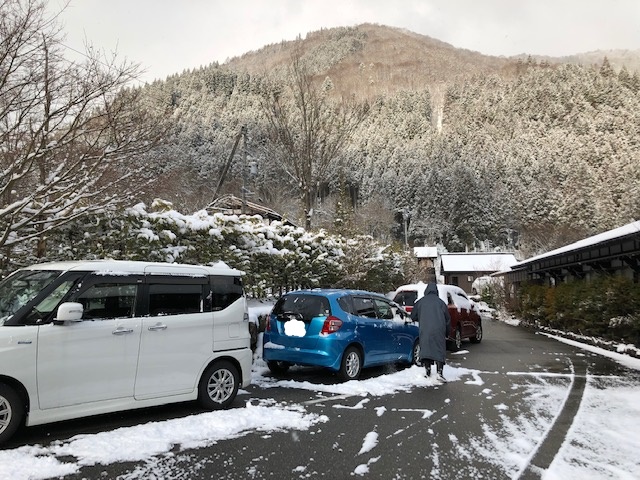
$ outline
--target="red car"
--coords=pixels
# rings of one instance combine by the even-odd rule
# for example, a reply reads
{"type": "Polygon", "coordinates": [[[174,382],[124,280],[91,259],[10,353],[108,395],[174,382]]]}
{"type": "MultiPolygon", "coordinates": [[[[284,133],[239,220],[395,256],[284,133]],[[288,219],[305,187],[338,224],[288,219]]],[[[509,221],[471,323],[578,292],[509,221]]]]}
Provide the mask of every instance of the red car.
{"type": "MultiPolygon", "coordinates": [[[[449,349],[454,350],[460,350],[463,339],[468,339],[473,343],[478,343],[482,340],[483,334],[481,318],[475,303],[467,297],[466,293],[458,286],[437,284],[439,297],[448,305],[451,321],[451,332],[449,340],[449,349]]],[[[416,284],[403,285],[395,291],[393,300],[408,312],[412,310],[415,302],[424,295],[427,284],[420,282],[416,284]]]]}

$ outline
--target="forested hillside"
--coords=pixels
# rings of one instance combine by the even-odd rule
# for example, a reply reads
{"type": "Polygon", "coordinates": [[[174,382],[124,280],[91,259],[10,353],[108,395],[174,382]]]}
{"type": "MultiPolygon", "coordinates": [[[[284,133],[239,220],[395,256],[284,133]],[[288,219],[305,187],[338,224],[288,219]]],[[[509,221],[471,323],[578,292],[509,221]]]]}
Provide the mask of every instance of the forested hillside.
{"type": "MultiPolygon", "coordinates": [[[[182,211],[193,211],[211,204],[214,187],[241,126],[247,125],[247,162],[256,166],[258,174],[244,177],[252,200],[266,205],[303,224],[295,184],[269,146],[264,94],[283,78],[295,47],[301,51],[319,87],[336,98],[347,98],[365,105],[367,113],[324,177],[315,184],[316,201],[312,225],[371,234],[383,240],[403,241],[405,221],[410,244],[441,244],[451,251],[494,248],[518,249],[524,257],[640,218],[640,76],[624,66],[614,69],[605,57],[597,66],[490,57],[462,50],[423,36],[381,26],[367,25],[310,33],[305,39],[270,46],[220,65],[214,64],[167,78],[143,88],[149,102],[169,110],[173,124],[168,141],[155,150],[155,167],[159,181],[150,195],[170,200],[182,211]]],[[[232,164],[225,191],[239,195],[243,176],[241,155],[232,164]]]]}

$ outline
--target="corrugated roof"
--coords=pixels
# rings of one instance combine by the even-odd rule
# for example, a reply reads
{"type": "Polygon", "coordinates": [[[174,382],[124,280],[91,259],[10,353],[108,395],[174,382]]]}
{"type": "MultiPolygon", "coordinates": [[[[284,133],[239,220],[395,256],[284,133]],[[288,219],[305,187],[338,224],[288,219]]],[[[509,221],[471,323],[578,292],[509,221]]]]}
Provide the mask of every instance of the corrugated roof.
{"type": "Polygon", "coordinates": [[[495,272],[505,269],[518,262],[512,253],[441,253],[442,270],[450,272],[469,272],[473,271],[484,272],[495,272]]]}

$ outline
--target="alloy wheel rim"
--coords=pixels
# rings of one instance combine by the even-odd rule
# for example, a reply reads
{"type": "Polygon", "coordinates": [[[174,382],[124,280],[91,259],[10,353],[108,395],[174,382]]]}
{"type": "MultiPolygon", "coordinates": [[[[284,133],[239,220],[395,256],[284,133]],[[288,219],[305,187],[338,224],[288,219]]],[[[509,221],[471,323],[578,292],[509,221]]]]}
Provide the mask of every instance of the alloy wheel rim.
{"type": "Polygon", "coordinates": [[[12,411],[11,406],[7,400],[3,397],[0,397],[0,433],[3,433],[8,427],[10,423],[12,416],[12,411]]]}
{"type": "Polygon", "coordinates": [[[218,403],[222,403],[230,397],[233,391],[234,385],[234,381],[233,376],[229,370],[222,369],[217,371],[211,377],[208,384],[208,394],[212,401],[218,403]]]}
{"type": "Polygon", "coordinates": [[[358,356],[355,352],[351,352],[347,358],[347,373],[350,378],[354,378],[357,374],[359,370],[359,360],[358,356]]]}

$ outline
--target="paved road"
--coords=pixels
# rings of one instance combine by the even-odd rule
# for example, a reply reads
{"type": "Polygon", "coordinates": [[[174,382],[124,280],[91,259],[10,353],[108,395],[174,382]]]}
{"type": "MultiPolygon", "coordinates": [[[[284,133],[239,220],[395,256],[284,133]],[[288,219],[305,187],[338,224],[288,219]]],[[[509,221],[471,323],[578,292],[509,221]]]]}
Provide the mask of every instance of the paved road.
{"type": "MultiPolygon", "coordinates": [[[[64,479],[154,478],[144,474],[162,471],[165,479],[230,479],[359,478],[358,471],[369,470],[362,478],[401,479],[435,478],[446,479],[483,478],[487,479],[518,478],[525,480],[539,478],[539,471],[549,466],[560,446],[576,412],[585,386],[585,375],[629,375],[624,370],[605,358],[585,353],[575,348],[523,329],[488,320],[484,322],[485,338],[481,344],[464,344],[465,353],[449,354],[448,365],[469,370],[461,379],[438,387],[430,386],[379,397],[321,394],[305,389],[249,387],[253,399],[273,399],[278,402],[303,405],[307,412],[325,415],[330,419],[307,430],[250,434],[239,438],[222,441],[208,448],[183,451],[176,448],[176,455],[160,458],[151,470],[149,465],[131,464],[86,467],[78,474],[64,479]],[[512,426],[539,429],[543,434],[522,447],[528,459],[525,466],[505,471],[508,460],[492,458],[490,450],[492,432],[504,432],[505,421],[512,426]],[[537,402],[531,400],[531,385],[539,390],[542,382],[551,398],[561,398],[550,411],[539,410],[537,402]],[[368,452],[359,455],[365,438],[372,432],[377,433],[377,444],[368,452]]],[[[195,404],[184,404],[26,429],[5,448],[28,444],[44,444],[80,433],[88,433],[183,416],[200,412],[195,404]]],[[[320,383],[335,383],[335,377],[319,370],[306,369],[292,374],[294,379],[320,383]]],[[[389,372],[387,368],[366,370],[364,378],[380,377],[389,372]]],[[[247,396],[236,399],[237,406],[243,406],[247,396]]],[[[509,442],[510,438],[497,438],[494,442],[509,442]]]]}

